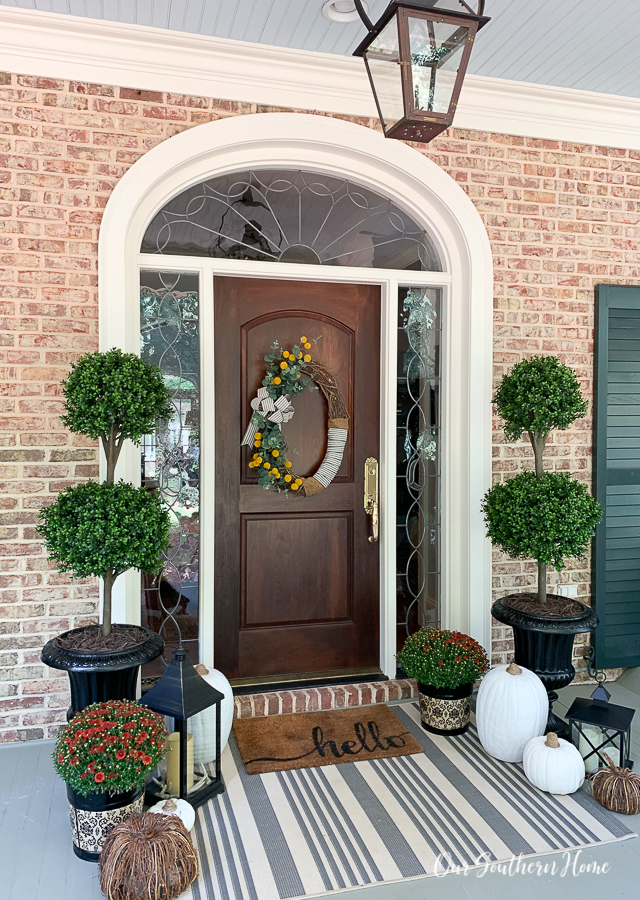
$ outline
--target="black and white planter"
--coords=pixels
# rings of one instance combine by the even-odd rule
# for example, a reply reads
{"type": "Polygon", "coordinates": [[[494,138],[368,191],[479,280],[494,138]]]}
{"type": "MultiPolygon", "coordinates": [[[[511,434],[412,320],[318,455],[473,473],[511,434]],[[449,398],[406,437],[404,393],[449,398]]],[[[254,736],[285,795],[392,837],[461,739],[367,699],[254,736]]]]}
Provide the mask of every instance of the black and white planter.
{"type": "Polygon", "coordinates": [[[549,716],[545,733],[552,731],[563,738],[569,734],[566,722],[554,714],[553,704],[558,698],[556,691],[570,684],[575,676],[575,669],[572,663],[574,638],[576,634],[594,631],[598,624],[598,618],[594,610],[581,603],[583,610],[577,615],[569,617],[547,616],[522,612],[508,606],[509,596],[493,603],[492,614],[496,620],[513,628],[515,651],[514,659],[516,663],[536,673],[543,682],[549,696],[549,716]]]}
{"type": "Polygon", "coordinates": [[[144,788],[139,788],[123,793],[98,792],[83,796],[67,784],[67,796],[69,804],[70,818],[73,840],[73,849],[76,856],[87,861],[98,862],[106,837],[115,826],[124,821],[134,812],[143,812],[144,788]]]}
{"type": "Polygon", "coordinates": [[[471,698],[473,683],[464,684],[456,688],[440,688],[418,682],[418,686],[422,727],[429,732],[442,735],[456,735],[463,734],[469,728],[471,708],[471,698]]]}
{"type": "MultiPolygon", "coordinates": [[[[146,629],[146,640],[132,647],[116,651],[71,650],[61,647],[59,639],[82,629],[74,629],[50,640],[42,650],[41,659],[48,666],[68,672],[71,692],[71,704],[67,716],[69,720],[77,713],[90,704],[110,700],[135,700],[139,667],[157,658],[164,651],[164,642],[161,636],[146,629]]],[[[133,628],[139,626],[121,625],[120,628],[133,628]]]]}

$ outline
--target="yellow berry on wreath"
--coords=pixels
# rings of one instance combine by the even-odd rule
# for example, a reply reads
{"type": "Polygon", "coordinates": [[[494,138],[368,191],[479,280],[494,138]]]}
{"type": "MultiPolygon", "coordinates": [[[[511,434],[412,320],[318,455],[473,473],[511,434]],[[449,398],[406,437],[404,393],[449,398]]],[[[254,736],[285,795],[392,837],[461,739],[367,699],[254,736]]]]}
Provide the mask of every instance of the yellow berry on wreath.
{"type": "Polygon", "coordinates": [[[311,348],[311,344],[308,342],[304,343],[304,349],[309,349],[311,348]]]}
{"type": "Polygon", "coordinates": [[[256,439],[260,440],[262,436],[262,433],[260,432],[256,432],[255,437],[256,439]]]}
{"type": "Polygon", "coordinates": [[[284,351],[283,353],[283,357],[286,359],[288,359],[290,355],[288,351],[284,351]]]}
{"type": "Polygon", "coordinates": [[[288,364],[287,362],[284,362],[280,363],[280,367],[283,371],[284,370],[288,368],[288,364]]]}
{"type": "Polygon", "coordinates": [[[256,464],[254,463],[256,462],[249,462],[249,468],[254,468],[256,464]]]}
{"type": "Polygon", "coordinates": [[[276,385],[278,385],[281,383],[281,379],[279,377],[275,377],[272,383],[276,385]]]}
{"type": "Polygon", "coordinates": [[[277,457],[280,455],[278,450],[276,449],[275,448],[272,452],[272,456],[277,457]]]}
{"type": "Polygon", "coordinates": [[[292,491],[293,490],[297,490],[299,489],[299,485],[295,483],[294,482],[291,486],[292,491]]]}
{"type": "Polygon", "coordinates": [[[305,354],[304,359],[305,362],[309,362],[311,361],[311,357],[309,354],[305,354]]]}
{"type": "Polygon", "coordinates": [[[292,467],[292,463],[290,461],[286,461],[284,464],[286,468],[290,468],[292,467]]]}
{"type": "Polygon", "coordinates": [[[300,341],[303,345],[304,344],[307,342],[307,338],[306,336],[302,336],[300,339],[300,341]]]}
{"type": "Polygon", "coordinates": [[[292,476],[288,474],[287,473],[284,477],[285,482],[287,482],[287,483],[292,481],[292,476]]]}
{"type": "Polygon", "coordinates": [[[266,461],[263,465],[264,468],[268,470],[271,468],[271,464],[267,462],[266,461]]]}
{"type": "Polygon", "coordinates": [[[298,486],[302,484],[302,479],[300,478],[296,478],[295,482],[298,486]]]}

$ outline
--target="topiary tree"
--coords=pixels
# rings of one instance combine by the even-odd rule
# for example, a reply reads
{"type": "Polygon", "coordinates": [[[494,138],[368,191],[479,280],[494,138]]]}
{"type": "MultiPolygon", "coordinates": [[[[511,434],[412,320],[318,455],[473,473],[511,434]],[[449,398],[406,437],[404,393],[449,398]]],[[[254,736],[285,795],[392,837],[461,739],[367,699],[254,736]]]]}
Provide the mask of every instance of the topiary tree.
{"type": "Polygon", "coordinates": [[[41,510],[39,530],[50,558],[56,559],[59,572],[70,572],[76,577],[98,576],[104,581],[102,633],[106,638],[111,632],[111,608],[112,588],[116,578],[131,567],[147,572],[157,572],[162,566],[162,554],[169,546],[169,516],[158,495],[122,481],[115,483],[115,469],[124,441],[130,439],[138,444],[143,435],[154,430],[159,419],[170,419],[169,393],[158,367],[150,365],[135,355],[113,349],[107,352],[86,354],[72,368],[63,384],[66,412],[61,421],[73,432],[84,434],[101,441],[107,462],[106,480],[102,483],[83,483],[63,491],[52,505],[41,510]]]}
{"type": "Polygon", "coordinates": [[[588,403],[582,396],[575,372],[554,357],[535,356],[517,364],[503,378],[495,394],[494,402],[504,422],[505,437],[514,441],[519,439],[524,431],[528,434],[534,452],[535,473],[523,472],[505,482],[494,485],[485,495],[482,504],[488,535],[493,544],[513,558],[529,557],[537,561],[538,571],[537,595],[541,605],[547,602],[547,566],[552,565],[558,570],[564,568],[564,558],[585,556],[603,510],[584,485],[564,473],[545,473],[543,459],[544,449],[552,428],[565,429],[586,413],[588,403]]]}

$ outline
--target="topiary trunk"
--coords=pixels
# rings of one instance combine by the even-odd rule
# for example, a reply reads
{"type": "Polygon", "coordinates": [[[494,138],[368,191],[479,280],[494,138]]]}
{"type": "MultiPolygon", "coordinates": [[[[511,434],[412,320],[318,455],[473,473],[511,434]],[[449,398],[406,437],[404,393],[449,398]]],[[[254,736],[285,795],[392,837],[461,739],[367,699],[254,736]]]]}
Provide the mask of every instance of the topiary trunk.
{"type": "MultiPolygon", "coordinates": [[[[543,455],[548,435],[529,431],[528,434],[533,448],[535,464],[535,475],[537,479],[541,478],[544,473],[544,466],[543,455]]],[[[538,601],[542,604],[546,604],[547,592],[547,564],[539,560],[537,561],[538,571],[538,582],[537,587],[538,601]]]]}

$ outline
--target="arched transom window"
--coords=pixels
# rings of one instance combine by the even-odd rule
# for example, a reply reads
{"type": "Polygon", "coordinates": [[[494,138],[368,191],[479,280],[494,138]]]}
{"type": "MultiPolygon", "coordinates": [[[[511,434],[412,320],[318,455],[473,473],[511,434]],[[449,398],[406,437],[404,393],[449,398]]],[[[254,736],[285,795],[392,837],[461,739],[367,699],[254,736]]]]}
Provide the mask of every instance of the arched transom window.
{"type": "Polygon", "coordinates": [[[155,216],[145,232],[141,249],[143,253],[342,266],[431,271],[442,271],[441,261],[431,237],[391,200],[350,181],[312,172],[265,169],[243,171],[216,177],[192,186],[168,202],[155,216]]]}

